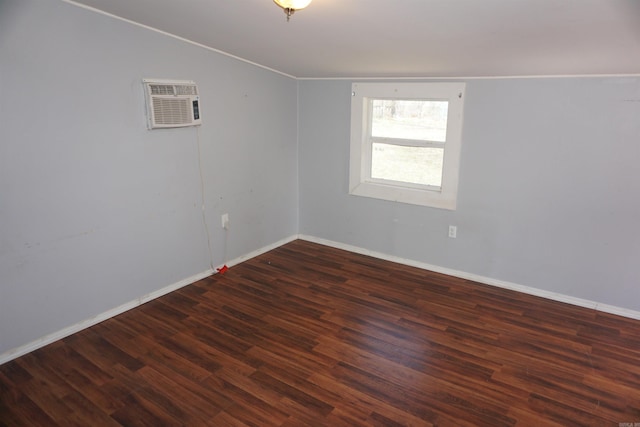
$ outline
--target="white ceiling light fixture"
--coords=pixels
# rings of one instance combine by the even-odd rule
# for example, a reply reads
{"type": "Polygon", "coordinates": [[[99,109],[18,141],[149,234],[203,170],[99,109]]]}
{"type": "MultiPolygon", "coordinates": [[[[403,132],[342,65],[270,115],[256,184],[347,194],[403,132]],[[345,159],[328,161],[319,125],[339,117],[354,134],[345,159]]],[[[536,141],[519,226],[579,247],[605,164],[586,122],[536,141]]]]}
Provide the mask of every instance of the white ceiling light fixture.
{"type": "Polygon", "coordinates": [[[312,0],[273,0],[277,5],[282,8],[287,16],[287,20],[288,22],[292,14],[293,15],[296,10],[304,9],[310,4],[312,0]]]}

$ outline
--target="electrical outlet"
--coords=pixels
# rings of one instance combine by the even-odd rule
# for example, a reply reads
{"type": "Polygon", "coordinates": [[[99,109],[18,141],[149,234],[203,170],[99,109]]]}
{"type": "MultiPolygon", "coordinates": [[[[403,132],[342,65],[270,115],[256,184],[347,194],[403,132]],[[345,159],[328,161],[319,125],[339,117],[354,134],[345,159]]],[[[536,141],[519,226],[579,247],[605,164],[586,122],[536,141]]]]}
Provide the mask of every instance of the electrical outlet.
{"type": "Polygon", "coordinates": [[[456,238],[457,236],[457,227],[453,225],[450,225],[449,228],[448,233],[448,237],[451,238],[456,238]]]}
{"type": "Polygon", "coordinates": [[[221,215],[221,222],[222,228],[227,229],[229,228],[229,214],[227,213],[221,215]]]}

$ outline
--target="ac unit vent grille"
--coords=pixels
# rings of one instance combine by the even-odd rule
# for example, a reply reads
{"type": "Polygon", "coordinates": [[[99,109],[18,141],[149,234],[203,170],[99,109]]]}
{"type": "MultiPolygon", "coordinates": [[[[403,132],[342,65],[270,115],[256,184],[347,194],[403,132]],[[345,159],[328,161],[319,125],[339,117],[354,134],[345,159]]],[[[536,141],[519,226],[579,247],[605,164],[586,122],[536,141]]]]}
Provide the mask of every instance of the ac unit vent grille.
{"type": "Polygon", "coordinates": [[[191,102],[187,99],[170,99],[156,98],[153,102],[153,111],[155,123],[159,125],[177,125],[192,122],[191,113],[191,102]]]}
{"type": "Polygon", "coordinates": [[[183,95],[197,95],[197,89],[195,85],[170,85],[154,84],[150,85],[151,95],[174,95],[178,96],[183,95]]]}
{"type": "Polygon", "coordinates": [[[170,85],[166,85],[151,84],[149,85],[152,96],[153,95],[174,95],[174,86],[170,85]]]}
{"type": "Polygon", "coordinates": [[[197,89],[195,85],[176,85],[175,87],[176,93],[174,94],[179,95],[197,95],[197,89]]]}

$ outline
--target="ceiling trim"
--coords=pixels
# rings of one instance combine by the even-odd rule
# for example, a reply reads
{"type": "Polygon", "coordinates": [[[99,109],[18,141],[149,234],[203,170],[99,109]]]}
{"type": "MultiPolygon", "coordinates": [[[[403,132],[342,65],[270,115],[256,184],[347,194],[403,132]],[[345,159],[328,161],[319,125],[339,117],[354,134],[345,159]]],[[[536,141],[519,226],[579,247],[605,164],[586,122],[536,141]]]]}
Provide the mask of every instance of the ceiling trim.
{"type": "Polygon", "coordinates": [[[351,81],[355,80],[362,81],[403,81],[448,80],[480,80],[503,79],[543,79],[568,78],[640,78],[640,73],[624,73],[622,74],[594,74],[540,75],[516,75],[512,76],[508,75],[484,76],[448,76],[408,77],[293,77],[297,80],[322,80],[351,81]]]}
{"type": "Polygon", "coordinates": [[[225,56],[266,70],[293,79],[297,79],[297,77],[269,67],[248,60],[231,54],[227,52],[184,38],[168,32],[115,15],[87,5],[82,4],[72,0],[61,0],[62,2],[96,13],[140,27],[178,40],[225,56]]]}

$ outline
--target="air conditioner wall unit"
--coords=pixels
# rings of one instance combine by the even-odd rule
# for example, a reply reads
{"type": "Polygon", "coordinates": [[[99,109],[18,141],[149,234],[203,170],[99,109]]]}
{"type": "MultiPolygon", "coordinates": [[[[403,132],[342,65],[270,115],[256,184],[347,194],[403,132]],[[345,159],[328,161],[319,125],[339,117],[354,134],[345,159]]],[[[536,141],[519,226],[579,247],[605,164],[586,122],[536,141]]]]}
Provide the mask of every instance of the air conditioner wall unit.
{"type": "Polygon", "coordinates": [[[145,93],[147,112],[147,124],[149,129],[184,127],[200,125],[201,121],[199,97],[197,87],[194,81],[178,80],[150,79],[143,79],[143,84],[145,89],[145,93]]]}

